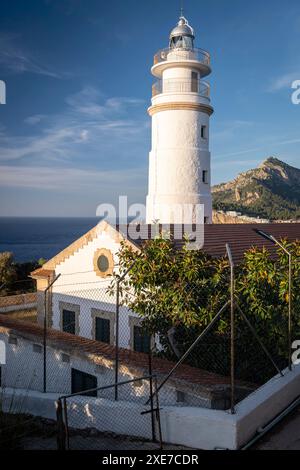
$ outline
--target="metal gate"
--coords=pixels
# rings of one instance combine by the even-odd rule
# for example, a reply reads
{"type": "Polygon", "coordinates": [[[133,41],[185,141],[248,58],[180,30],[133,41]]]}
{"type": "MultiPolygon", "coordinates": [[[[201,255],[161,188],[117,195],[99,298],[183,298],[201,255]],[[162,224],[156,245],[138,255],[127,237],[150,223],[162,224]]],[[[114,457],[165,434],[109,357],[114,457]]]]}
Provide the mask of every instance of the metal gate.
{"type": "Polygon", "coordinates": [[[159,397],[157,391],[157,381],[155,376],[145,376],[76,393],[60,397],[57,403],[58,448],[62,450],[141,450],[162,449],[162,440],[160,418],[159,397]]]}

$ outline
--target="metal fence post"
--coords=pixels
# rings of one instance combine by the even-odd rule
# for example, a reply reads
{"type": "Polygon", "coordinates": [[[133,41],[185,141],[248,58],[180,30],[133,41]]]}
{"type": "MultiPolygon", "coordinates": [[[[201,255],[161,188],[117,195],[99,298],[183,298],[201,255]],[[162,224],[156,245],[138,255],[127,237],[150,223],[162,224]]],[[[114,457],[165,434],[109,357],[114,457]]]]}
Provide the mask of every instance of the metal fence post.
{"type": "Polygon", "coordinates": [[[58,399],[57,404],[56,412],[57,420],[57,425],[58,431],[57,442],[58,450],[66,450],[66,435],[64,426],[63,413],[62,403],[61,399],[58,399]]]}
{"type": "Polygon", "coordinates": [[[44,292],[44,321],[43,342],[43,393],[46,393],[47,389],[47,331],[48,325],[47,304],[48,306],[47,298],[47,294],[53,285],[61,275],[62,274],[58,274],[54,279],[47,287],[44,292]]]}
{"type": "Polygon", "coordinates": [[[160,447],[161,451],[163,448],[163,443],[161,425],[160,412],[159,399],[158,390],[159,390],[157,382],[157,378],[155,375],[154,380],[155,393],[156,401],[156,418],[158,426],[158,431],[160,447]]]}
{"type": "Polygon", "coordinates": [[[44,321],[43,342],[43,393],[46,393],[47,387],[47,355],[46,351],[47,349],[47,291],[48,293],[47,288],[44,292],[44,321]]]}
{"type": "Polygon", "coordinates": [[[235,287],[234,270],[234,264],[231,251],[229,244],[226,244],[226,249],[230,265],[230,305],[231,309],[230,318],[230,331],[231,329],[230,338],[230,370],[231,392],[231,413],[235,415],[235,295],[234,291],[235,287]]]}
{"type": "Polygon", "coordinates": [[[67,448],[67,450],[70,450],[70,443],[69,434],[68,417],[67,404],[67,400],[65,397],[63,400],[63,409],[64,421],[65,433],[67,448]]]}
{"type": "Polygon", "coordinates": [[[119,369],[119,324],[120,302],[120,286],[122,282],[126,277],[136,263],[136,259],[131,265],[122,275],[122,276],[117,279],[116,284],[116,328],[115,351],[115,401],[118,401],[118,391],[119,369]]]}
{"type": "MultiPolygon", "coordinates": [[[[153,442],[156,442],[155,422],[154,410],[153,399],[153,386],[152,367],[152,356],[151,345],[150,347],[148,356],[149,362],[149,385],[150,391],[149,389],[150,395],[151,417],[152,434],[152,438],[153,442]]],[[[151,338],[150,340],[150,346],[151,344],[151,338]]]]}
{"type": "Polygon", "coordinates": [[[289,309],[288,330],[288,340],[289,356],[288,354],[289,362],[289,370],[292,370],[292,301],[293,303],[292,296],[292,256],[291,252],[288,253],[289,259],[289,295],[288,293],[289,299],[289,309]]]}
{"type": "Polygon", "coordinates": [[[118,390],[119,370],[119,303],[120,299],[119,292],[120,284],[120,280],[118,279],[116,286],[116,330],[115,335],[116,333],[115,346],[116,350],[115,351],[115,401],[118,401],[118,390]]]}

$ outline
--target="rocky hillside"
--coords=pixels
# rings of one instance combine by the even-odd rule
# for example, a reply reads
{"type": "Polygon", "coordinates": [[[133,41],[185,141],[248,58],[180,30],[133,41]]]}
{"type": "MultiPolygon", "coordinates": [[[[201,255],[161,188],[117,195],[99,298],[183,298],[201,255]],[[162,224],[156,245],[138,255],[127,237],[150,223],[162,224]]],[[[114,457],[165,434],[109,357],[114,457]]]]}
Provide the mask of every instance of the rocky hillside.
{"type": "Polygon", "coordinates": [[[213,206],[216,211],[236,211],[248,216],[264,218],[272,220],[279,220],[300,219],[300,169],[291,166],[273,157],[271,157],[266,160],[257,168],[241,174],[233,181],[215,186],[212,190],[213,194],[213,206]]]}

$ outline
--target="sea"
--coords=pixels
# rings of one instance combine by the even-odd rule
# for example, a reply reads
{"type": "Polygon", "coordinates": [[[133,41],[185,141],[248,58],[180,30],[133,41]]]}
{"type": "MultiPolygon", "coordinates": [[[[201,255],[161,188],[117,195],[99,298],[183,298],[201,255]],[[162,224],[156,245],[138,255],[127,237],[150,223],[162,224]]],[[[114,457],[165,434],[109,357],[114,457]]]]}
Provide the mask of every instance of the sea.
{"type": "Polygon", "coordinates": [[[16,262],[20,262],[35,261],[43,258],[47,260],[51,258],[92,228],[98,223],[99,219],[95,218],[30,218],[0,217],[0,252],[8,251],[13,253],[16,262]]]}

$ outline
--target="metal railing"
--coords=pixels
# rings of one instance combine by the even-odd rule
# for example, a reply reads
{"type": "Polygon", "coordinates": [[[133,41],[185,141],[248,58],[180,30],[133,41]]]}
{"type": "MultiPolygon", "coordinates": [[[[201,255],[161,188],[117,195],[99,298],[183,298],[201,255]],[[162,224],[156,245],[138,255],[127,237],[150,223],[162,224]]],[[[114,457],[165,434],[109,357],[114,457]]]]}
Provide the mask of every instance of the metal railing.
{"type": "Polygon", "coordinates": [[[196,93],[200,96],[204,97],[209,99],[210,95],[210,87],[209,83],[201,80],[193,79],[188,80],[178,79],[166,79],[162,80],[159,80],[153,84],[152,89],[152,97],[156,96],[163,93],[187,93],[191,92],[196,93]]]}
{"type": "Polygon", "coordinates": [[[210,66],[210,55],[207,51],[197,48],[191,49],[177,48],[166,48],[161,50],[160,50],[155,54],[154,59],[154,65],[167,61],[167,60],[174,61],[191,60],[199,62],[207,66],[210,66]]]}

